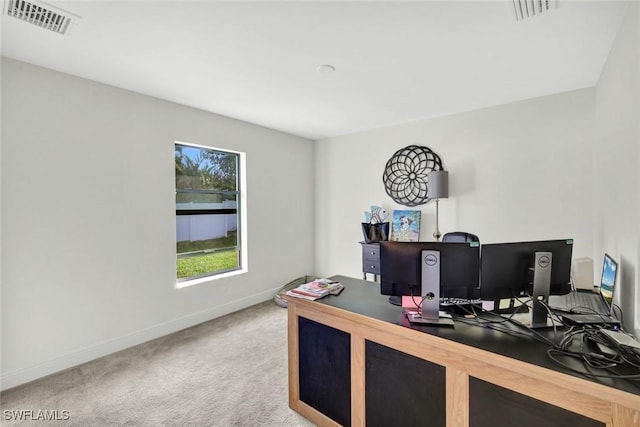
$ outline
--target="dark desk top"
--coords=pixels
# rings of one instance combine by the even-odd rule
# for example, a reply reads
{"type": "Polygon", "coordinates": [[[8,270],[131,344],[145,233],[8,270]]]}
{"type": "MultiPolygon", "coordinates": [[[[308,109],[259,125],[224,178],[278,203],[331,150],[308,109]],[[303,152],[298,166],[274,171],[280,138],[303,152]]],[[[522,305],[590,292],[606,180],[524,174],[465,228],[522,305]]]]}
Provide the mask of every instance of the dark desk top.
{"type": "MultiPolygon", "coordinates": [[[[611,378],[595,379],[569,370],[556,363],[547,355],[548,345],[534,338],[534,332],[508,322],[500,323],[500,328],[507,328],[511,333],[504,332],[456,320],[454,327],[429,326],[409,323],[401,307],[388,303],[388,296],[380,294],[380,287],[378,283],[338,275],[331,278],[342,283],[346,287],[339,296],[331,295],[317,301],[317,302],[369,317],[451,340],[460,343],[560,372],[639,395],[640,395],[640,380],[610,379],[611,378]]],[[[558,343],[562,339],[563,329],[559,327],[557,338],[552,328],[545,328],[537,332],[558,343]]],[[[570,366],[576,369],[583,369],[584,365],[579,361],[569,360],[570,366]]],[[[591,373],[608,374],[607,370],[591,370],[591,373]]],[[[638,374],[640,370],[636,369],[633,373],[638,374]]],[[[492,320],[498,319],[490,315],[492,320]]]]}

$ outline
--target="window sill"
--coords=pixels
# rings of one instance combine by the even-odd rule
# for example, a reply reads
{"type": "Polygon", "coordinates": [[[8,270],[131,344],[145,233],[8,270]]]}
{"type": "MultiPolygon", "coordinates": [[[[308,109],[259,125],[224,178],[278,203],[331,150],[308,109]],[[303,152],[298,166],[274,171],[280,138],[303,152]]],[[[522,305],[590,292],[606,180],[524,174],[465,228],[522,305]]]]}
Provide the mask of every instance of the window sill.
{"type": "Polygon", "coordinates": [[[214,281],[242,274],[247,273],[247,269],[241,269],[223,273],[214,275],[186,281],[176,282],[176,288],[179,289],[188,287],[200,284],[214,281]]]}

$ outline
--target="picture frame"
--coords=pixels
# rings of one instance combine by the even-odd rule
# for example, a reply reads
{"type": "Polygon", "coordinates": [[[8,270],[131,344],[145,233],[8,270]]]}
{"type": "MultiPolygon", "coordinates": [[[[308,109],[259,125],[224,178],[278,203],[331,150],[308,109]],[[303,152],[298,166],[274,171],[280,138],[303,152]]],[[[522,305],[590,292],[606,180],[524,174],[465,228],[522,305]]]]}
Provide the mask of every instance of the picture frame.
{"type": "Polygon", "coordinates": [[[402,242],[403,241],[415,242],[419,241],[420,237],[421,210],[394,210],[392,215],[391,232],[391,236],[390,240],[402,242]]]}

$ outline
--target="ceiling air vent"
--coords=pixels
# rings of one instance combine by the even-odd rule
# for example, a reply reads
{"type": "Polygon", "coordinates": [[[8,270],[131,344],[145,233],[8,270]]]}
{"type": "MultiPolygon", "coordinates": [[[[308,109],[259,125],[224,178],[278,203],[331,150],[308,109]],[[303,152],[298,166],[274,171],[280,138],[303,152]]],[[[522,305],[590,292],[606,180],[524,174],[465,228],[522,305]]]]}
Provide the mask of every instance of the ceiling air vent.
{"type": "Polygon", "coordinates": [[[514,10],[517,21],[532,18],[556,7],[556,0],[512,0],[514,10]]]}
{"type": "Polygon", "coordinates": [[[42,2],[19,0],[7,0],[5,3],[5,15],[16,18],[23,21],[54,32],[60,34],[66,35],[80,17],[76,15],[42,2]]]}

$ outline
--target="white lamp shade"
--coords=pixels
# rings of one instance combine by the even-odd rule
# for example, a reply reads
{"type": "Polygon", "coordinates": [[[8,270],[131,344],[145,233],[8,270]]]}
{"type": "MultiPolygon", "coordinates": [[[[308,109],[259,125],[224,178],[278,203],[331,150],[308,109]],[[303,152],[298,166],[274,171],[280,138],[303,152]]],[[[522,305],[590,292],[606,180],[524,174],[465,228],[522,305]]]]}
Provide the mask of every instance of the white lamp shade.
{"type": "Polygon", "coordinates": [[[427,196],[429,199],[433,199],[448,198],[449,193],[448,186],[448,171],[442,170],[433,171],[428,174],[428,183],[427,196]]]}

